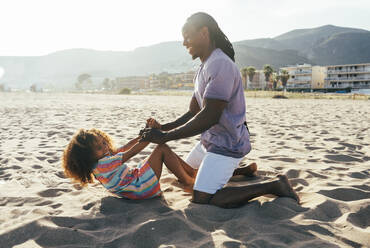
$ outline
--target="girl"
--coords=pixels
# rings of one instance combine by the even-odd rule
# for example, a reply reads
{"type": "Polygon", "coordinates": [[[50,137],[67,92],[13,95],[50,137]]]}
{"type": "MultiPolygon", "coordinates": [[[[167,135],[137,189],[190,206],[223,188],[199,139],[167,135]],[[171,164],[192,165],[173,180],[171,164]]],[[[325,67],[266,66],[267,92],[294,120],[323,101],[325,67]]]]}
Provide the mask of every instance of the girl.
{"type": "Polygon", "coordinates": [[[146,199],[161,195],[159,180],[161,176],[163,163],[179,180],[184,186],[186,190],[191,190],[194,183],[194,175],[190,175],[186,172],[187,166],[167,145],[157,145],[152,154],[137,167],[129,167],[126,162],[145,148],[150,143],[145,141],[140,141],[140,136],[132,140],[118,149],[114,148],[111,138],[105,133],[97,129],[92,129],[88,130],[80,129],[74,136],[64,151],[62,164],[65,174],[79,183],[83,186],[93,182],[93,176],[110,192],[120,197],[131,199],[146,199]]]}

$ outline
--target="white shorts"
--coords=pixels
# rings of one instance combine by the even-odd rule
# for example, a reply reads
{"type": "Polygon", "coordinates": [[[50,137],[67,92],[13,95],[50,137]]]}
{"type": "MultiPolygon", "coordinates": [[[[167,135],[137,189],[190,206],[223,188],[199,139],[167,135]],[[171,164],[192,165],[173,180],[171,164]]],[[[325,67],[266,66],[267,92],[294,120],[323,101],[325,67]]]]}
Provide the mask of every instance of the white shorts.
{"type": "Polygon", "coordinates": [[[185,160],[191,167],[195,169],[199,169],[198,172],[193,189],[198,191],[207,193],[214,194],[226,184],[232,176],[234,171],[239,165],[240,161],[244,158],[235,158],[221,155],[209,152],[207,152],[203,145],[199,142],[192,150],[188,155],[185,160]]]}

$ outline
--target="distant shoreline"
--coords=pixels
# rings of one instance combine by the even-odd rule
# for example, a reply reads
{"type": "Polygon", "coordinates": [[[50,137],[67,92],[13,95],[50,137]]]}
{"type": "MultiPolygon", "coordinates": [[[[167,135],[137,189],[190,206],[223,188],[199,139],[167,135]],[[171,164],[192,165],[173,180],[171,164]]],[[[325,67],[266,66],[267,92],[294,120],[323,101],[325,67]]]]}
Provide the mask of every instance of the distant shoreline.
{"type": "MultiPolygon", "coordinates": [[[[301,93],[295,92],[270,91],[245,91],[245,98],[282,98],[279,96],[283,96],[287,99],[327,99],[350,100],[370,100],[370,95],[354,93],[309,93],[305,92],[301,93]]],[[[142,95],[165,96],[187,96],[192,97],[193,91],[191,90],[154,90],[150,91],[133,91],[129,94],[120,94],[125,96],[134,95],[142,95]]],[[[96,94],[117,95],[121,95],[117,92],[82,92],[72,91],[38,92],[20,91],[15,92],[0,92],[0,94],[16,94],[20,93],[39,94],[96,94]]]]}

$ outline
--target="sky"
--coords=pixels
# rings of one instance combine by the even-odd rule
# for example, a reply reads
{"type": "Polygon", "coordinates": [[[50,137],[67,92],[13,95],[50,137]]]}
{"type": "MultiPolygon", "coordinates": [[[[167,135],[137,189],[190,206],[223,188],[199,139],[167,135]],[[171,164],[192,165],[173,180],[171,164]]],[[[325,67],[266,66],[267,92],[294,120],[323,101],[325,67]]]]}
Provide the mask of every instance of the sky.
{"type": "Polygon", "coordinates": [[[216,20],[221,28],[232,42],[249,39],[274,37],[294,29],[311,28],[329,24],[370,30],[370,0],[312,0],[308,1],[288,0],[207,0],[115,0],[0,0],[0,56],[41,56],[61,50],[76,48],[83,48],[107,51],[129,51],[138,47],[147,46],[167,41],[182,40],[181,29],[187,18],[193,13],[201,11],[211,14],[216,20]]]}

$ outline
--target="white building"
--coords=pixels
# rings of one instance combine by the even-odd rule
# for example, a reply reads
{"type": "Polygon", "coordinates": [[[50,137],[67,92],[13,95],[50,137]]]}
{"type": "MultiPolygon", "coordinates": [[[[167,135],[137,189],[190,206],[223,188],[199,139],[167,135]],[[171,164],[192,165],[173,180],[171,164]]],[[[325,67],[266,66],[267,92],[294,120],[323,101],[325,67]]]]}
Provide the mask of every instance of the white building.
{"type": "Polygon", "coordinates": [[[360,89],[370,89],[370,63],[365,63],[363,64],[355,64],[339,65],[327,66],[327,76],[325,79],[326,88],[338,88],[345,89],[343,88],[360,89]]]}
{"type": "Polygon", "coordinates": [[[287,70],[290,76],[287,82],[287,88],[290,89],[298,88],[301,89],[319,89],[325,87],[326,67],[318,66],[313,66],[309,64],[299,64],[297,65],[280,68],[280,70],[287,70]]]}

